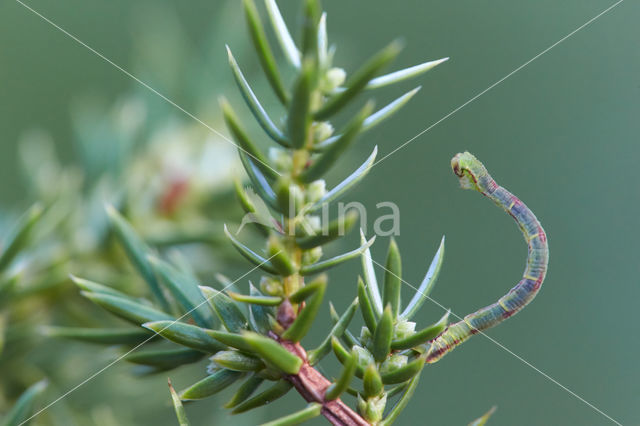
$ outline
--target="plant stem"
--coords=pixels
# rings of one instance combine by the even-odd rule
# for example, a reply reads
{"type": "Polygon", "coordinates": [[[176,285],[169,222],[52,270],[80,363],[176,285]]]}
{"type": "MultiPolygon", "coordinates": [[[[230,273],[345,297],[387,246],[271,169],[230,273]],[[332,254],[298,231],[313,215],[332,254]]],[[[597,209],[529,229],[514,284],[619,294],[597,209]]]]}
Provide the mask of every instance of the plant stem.
{"type": "Polygon", "coordinates": [[[331,401],[325,401],[324,395],[331,382],[308,363],[306,352],[300,344],[280,339],[275,333],[271,333],[271,337],[277,340],[283,347],[303,360],[303,364],[298,374],[286,376],[286,379],[291,382],[300,395],[308,402],[316,402],[322,404],[321,414],[334,426],[369,426],[370,424],[366,421],[339,398],[331,401]]]}

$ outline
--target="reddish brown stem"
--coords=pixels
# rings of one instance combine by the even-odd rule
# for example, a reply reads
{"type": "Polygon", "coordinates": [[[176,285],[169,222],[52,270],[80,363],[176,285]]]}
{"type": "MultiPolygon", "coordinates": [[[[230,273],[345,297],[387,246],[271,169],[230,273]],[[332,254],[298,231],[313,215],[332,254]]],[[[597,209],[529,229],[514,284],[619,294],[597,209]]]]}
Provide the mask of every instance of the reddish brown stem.
{"type": "Polygon", "coordinates": [[[322,404],[322,414],[333,426],[369,426],[371,425],[347,405],[339,399],[329,401],[325,401],[324,396],[327,389],[331,383],[324,376],[308,363],[307,354],[303,347],[298,343],[282,340],[277,336],[273,334],[272,337],[278,341],[283,347],[303,360],[303,364],[297,375],[286,376],[286,379],[291,382],[300,395],[308,402],[316,402],[322,404]]]}

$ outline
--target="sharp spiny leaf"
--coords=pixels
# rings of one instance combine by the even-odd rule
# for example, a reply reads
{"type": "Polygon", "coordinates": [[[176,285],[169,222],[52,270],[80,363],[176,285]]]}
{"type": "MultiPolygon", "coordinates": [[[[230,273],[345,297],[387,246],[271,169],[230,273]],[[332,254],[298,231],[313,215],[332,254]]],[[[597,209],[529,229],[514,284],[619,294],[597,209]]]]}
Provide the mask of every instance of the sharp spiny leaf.
{"type": "Polygon", "coordinates": [[[281,380],[268,389],[238,405],[232,412],[234,414],[242,413],[255,408],[268,404],[285,395],[293,386],[289,381],[281,380]]]}
{"type": "Polygon", "coordinates": [[[182,307],[193,319],[199,325],[205,327],[213,327],[214,323],[214,318],[210,311],[206,306],[205,300],[198,287],[198,283],[190,276],[180,271],[171,265],[156,257],[150,256],[148,260],[157,275],[182,307]]]}
{"type": "Polygon", "coordinates": [[[308,351],[307,355],[309,364],[314,365],[316,364],[331,351],[331,338],[334,337],[341,338],[352,319],[359,304],[359,299],[356,298],[339,319],[333,327],[328,335],[318,347],[312,350],[308,351]]]}
{"type": "Polygon", "coordinates": [[[92,293],[83,291],[81,294],[100,306],[114,314],[137,325],[151,321],[170,320],[175,320],[170,315],[149,306],[126,299],[106,294],[92,293]]]}
{"type": "Polygon", "coordinates": [[[305,266],[300,269],[300,274],[304,276],[310,275],[322,272],[333,267],[359,256],[374,243],[376,237],[374,236],[360,247],[350,252],[339,255],[327,260],[318,262],[311,265],[305,266]]]}
{"type": "Polygon", "coordinates": [[[12,261],[29,241],[31,235],[35,226],[42,217],[44,210],[39,204],[35,204],[25,212],[16,225],[12,229],[11,233],[0,245],[0,271],[3,271],[12,261]]]}
{"type": "Polygon", "coordinates": [[[413,377],[410,382],[403,394],[384,420],[380,422],[380,426],[390,426],[395,421],[402,411],[408,404],[414,393],[418,383],[420,375],[418,374],[413,377]]]}
{"type": "Polygon", "coordinates": [[[181,400],[179,396],[173,387],[171,382],[169,379],[168,384],[174,407],[175,412],[180,426],[191,426],[188,419],[183,405],[181,400]]]}
{"type": "Polygon", "coordinates": [[[308,183],[318,179],[325,175],[329,168],[334,165],[337,160],[342,154],[353,142],[361,131],[364,121],[371,113],[374,105],[372,102],[368,102],[346,127],[339,138],[328,148],[321,153],[306,170],[301,173],[300,178],[302,181],[308,183]]]}
{"type": "Polygon", "coordinates": [[[242,373],[224,369],[222,369],[215,372],[211,375],[201,380],[180,393],[180,398],[183,400],[196,400],[208,397],[223,390],[234,383],[238,379],[242,376],[242,373]]]}
{"type": "Polygon", "coordinates": [[[424,343],[436,337],[447,327],[450,311],[446,311],[448,312],[436,323],[403,339],[396,340],[392,341],[391,347],[395,350],[400,350],[412,348],[424,343]]]}
{"type": "Polygon", "coordinates": [[[355,374],[356,369],[357,365],[357,360],[355,354],[352,353],[344,364],[343,369],[339,377],[336,382],[330,385],[327,389],[325,395],[325,400],[330,401],[339,398],[342,393],[346,391],[349,386],[355,374]]]}
{"type": "Polygon", "coordinates": [[[306,408],[291,414],[269,422],[263,424],[260,426],[291,426],[298,425],[318,416],[321,414],[322,404],[318,403],[310,403],[306,408]]]}
{"type": "Polygon", "coordinates": [[[186,347],[208,353],[214,353],[226,349],[226,346],[220,343],[208,334],[206,329],[197,326],[174,321],[156,321],[143,324],[144,327],[158,334],[166,339],[186,347]]]}
{"type": "MultiPolygon", "coordinates": [[[[378,285],[371,254],[369,248],[363,252],[362,258],[362,264],[365,284],[367,292],[372,303],[375,315],[380,316],[382,313],[382,300],[380,290],[378,285]]],[[[364,234],[361,229],[361,244],[366,241],[364,234]]]]}
{"type": "Polygon", "coordinates": [[[302,364],[302,360],[281,346],[274,340],[256,333],[250,332],[246,332],[242,335],[255,352],[268,363],[287,374],[297,374],[302,364]]]}
{"type": "Polygon", "coordinates": [[[360,302],[360,308],[364,322],[367,327],[372,335],[375,331],[377,324],[376,318],[372,307],[370,298],[366,291],[365,285],[361,277],[358,277],[358,298],[360,302]]]}
{"type": "Polygon", "coordinates": [[[305,61],[300,74],[294,86],[292,99],[287,116],[287,125],[288,137],[293,148],[298,149],[304,148],[309,142],[311,120],[310,115],[311,96],[313,79],[313,62],[305,61]]]}
{"type": "Polygon", "coordinates": [[[393,42],[373,57],[364,65],[347,81],[345,90],[332,96],[314,115],[316,120],[325,120],[337,112],[363,90],[369,82],[380,70],[393,61],[401,49],[401,45],[397,42],[393,42]]]}
{"type": "Polygon", "coordinates": [[[439,247],[421,284],[413,297],[401,315],[402,318],[409,319],[418,311],[432,290],[436,282],[440,272],[443,261],[445,250],[445,237],[443,236],[439,247]]]}
{"type": "Polygon", "coordinates": [[[381,375],[383,383],[387,384],[396,384],[404,382],[412,378],[420,373],[425,364],[423,358],[418,358],[395,370],[391,372],[385,373],[381,375]]]}
{"type": "Polygon", "coordinates": [[[129,345],[138,344],[154,337],[149,331],[137,328],[90,328],[68,327],[59,327],[51,326],[43,329],[44,334],[51,337],[63,338],[85,342],[110,345],[119,344],[125,344],[129,345]]]}
{"type": "Polygon", "coordinates": [[[393,314],[390,305],[387,305],[377,325],[373,336],[373,340],[371,346],[371,351],[376,361],[381,362],[386,358],[390,351],[390,346],[393,335],[393,314]]]}
{"type": "Polygon", "coordinates": [[[222,367],[230,370],[239,371],[258,371],[264,368],[264,363],[260,360],[254,357],[235,350],[229,351],[222,351],[215,354],[210,360],[222,367]]]}
{"type": "Polygon", "coordinates": [[[242,127],[239,120],[236,115],[231,106],[225,98],[221,98],[220,102],[223,112],[224,119],[227,126],[239,148],[242,152],[251,158],[256,166],[267,176],[271,178],[276,178],[279,174],[274,168],[269,165],[267,159],[249,137],[246,132],[242,127]]]}
{"type": "Polygon", "coordinates": [[[373,151],[364,163],[349,176],[327,193],[319,200],[312,205],[308,210],[310,212],[316,211],[324,205],[335,201],[360,182],[368,173],[374,163],[377,153],[377,146],[375,146],[373,151]]]}
{"type": "Polygon", "coordinates": [[[293,40],[275,1],[276,0],[265,0],[268,13],[273,27],[280,45],[288,61],[297,68],[299,68],[301,64],[301,56],[293,40]]]}
{"type": "Polygon", "coordinates": [[[280,101],[287,105],[289,97],[283,84],[272,52],[266,37],[257,9],[253,0],[243,0],[246,18],[249,28],[250,34],[261,64],[269,82],[280,101]]]}
{"type": "Polygon", "coordinates": [[[400,70],[374,78],[366,86],[367,89],[374,89],[397,83],[420,75],[449,60],[449,58],[447,57],[436,60],[427,62],[400,70]]]}
{"type": "Polygon", "coordinates": [[[204,286],[199,286],[200,290],[205,298],[214,310],[228,331],[236,333],[246,329],[248,325],[247,319],[234,301],[225,294],[210,287],[204,286]]]}
{"type": "Polygon", "coordinates": [[[266,133],[276,142],[286,147],[290,147],[290,143],[287,139],[282,131],[276,126],[262,106],[258,99],[249,85],[231,52],[230,48],[226,45],[229,63],[233,73],[234,78],[239,88],[246,103],[256,119],[266,133]]]}
{"type": "Polygon", "coordinates": [[[245,401],[255,392],[265,379],[257,375],[253,375],[246,380],[238,389],[231,399],[223,406],[228,409],[233,408],[245,401]]]}
{"type": "Polygon", "coordinates": [[[390,304],[391,308],[394,319],[398,314],[400,308],[401,288],[402,283],[401,280],[401,259],[398,247],[394,239],[392,238],[389,245],[384,278],[383,299],[383,304],[386,306],[390,304]]]}
{"type": "Polygon", "coordinates": [[[152,268],[147,259],[147,257],[151,252],[150,248],[144,243],[131,226],[112,205],[107,205],[106,210],[115,233],[123,246],[131,262],[146,281],[153,294],[160,303],[164,310],[169,310],[169,304],[160,287],[152,268]]]}
{"type": "Polygon", "coordinates": [[[129,362],[137,364],[155,367],[162,370],[175,368],[179,366],[196,362],[203,358],[205,354],[201,352],[186,348],[176,348],[178,349],[149,350],[137,351],[126,355],[124,359],[129,362]]]}
{"type": "Polygon", "coordinates": [[[363,378],[363,383],[364,397],[366,398],[373,397],[379,395],[383,391],[384,387],[381,377],[375,364],[369,364],[365,370],[363,378]]]}
{"type": "Polygon", "coordinates": [[[299,247],[306,250],[321,246],[347,234],[357,222],[359,215],[356,210],[349,210],[346,214],[339,217],[329,223],[315,234],[297,238],[296,242],[299,247]]]}
{"type": "MultiPolygon", "coordinates": [[[[289,328],[282,334],[282,338],[288,340],[295,342],[300,341],[307,333],[312,326],[323,300],[326,287],[326,282],[318,282],[314,284],[315,290],[304,307],[289,328]]],[[[307,287],[311,287],[310,283],[307,287]]]]}
{"type": "Polygon", "coordinates": [[[258,254],[243,244],[237,239],[232,235],[225,224],[224,227],[224,232],[227,237],[238,251],[241,254],[248,260],[257,266],[269,273],[274,274],[278,274],[278,271],[268,259],[258,254]]]}

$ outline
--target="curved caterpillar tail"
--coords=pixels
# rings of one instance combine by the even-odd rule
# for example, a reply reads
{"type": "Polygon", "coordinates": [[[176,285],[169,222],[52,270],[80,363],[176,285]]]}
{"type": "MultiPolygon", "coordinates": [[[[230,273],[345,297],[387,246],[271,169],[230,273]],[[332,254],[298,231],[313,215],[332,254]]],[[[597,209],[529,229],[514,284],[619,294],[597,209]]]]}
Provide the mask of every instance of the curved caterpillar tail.
{"type": "Polygon", "coordinates": [[[528,245],[528,254],[526,267],[522,278],[518,284],[496,302],[464,317],[462,321],[452,324],[427,345],[426,363],[436,362],[475,333],[497,325],[523,308],[535,297],[540,288],[545,277],[548,261],[548,247],[546,235],[538,220],[528,207],[515,196],[495,182],[481,162],[468,152],[455,155],[451,162],[454,173],[459,177],[462,188],[476,190],[489,198],[514,218],[521,230],[528,245]]]}

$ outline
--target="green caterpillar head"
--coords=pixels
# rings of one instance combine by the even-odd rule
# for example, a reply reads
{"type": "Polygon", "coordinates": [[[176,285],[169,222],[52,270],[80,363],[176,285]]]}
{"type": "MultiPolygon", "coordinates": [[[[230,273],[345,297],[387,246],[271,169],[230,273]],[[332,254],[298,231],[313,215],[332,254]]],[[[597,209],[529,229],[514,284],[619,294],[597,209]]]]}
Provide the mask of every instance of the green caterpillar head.
{"type": "Polygon", "coordinates": [[[485,180],[490,177],[484,166],[475,156],[468,152],[456,154],[451,161],[451,165],[454,172],[459,178],[461,187],[464,189],[474,189],[484,193],[487,188],[485,188],[485,180]]]}

